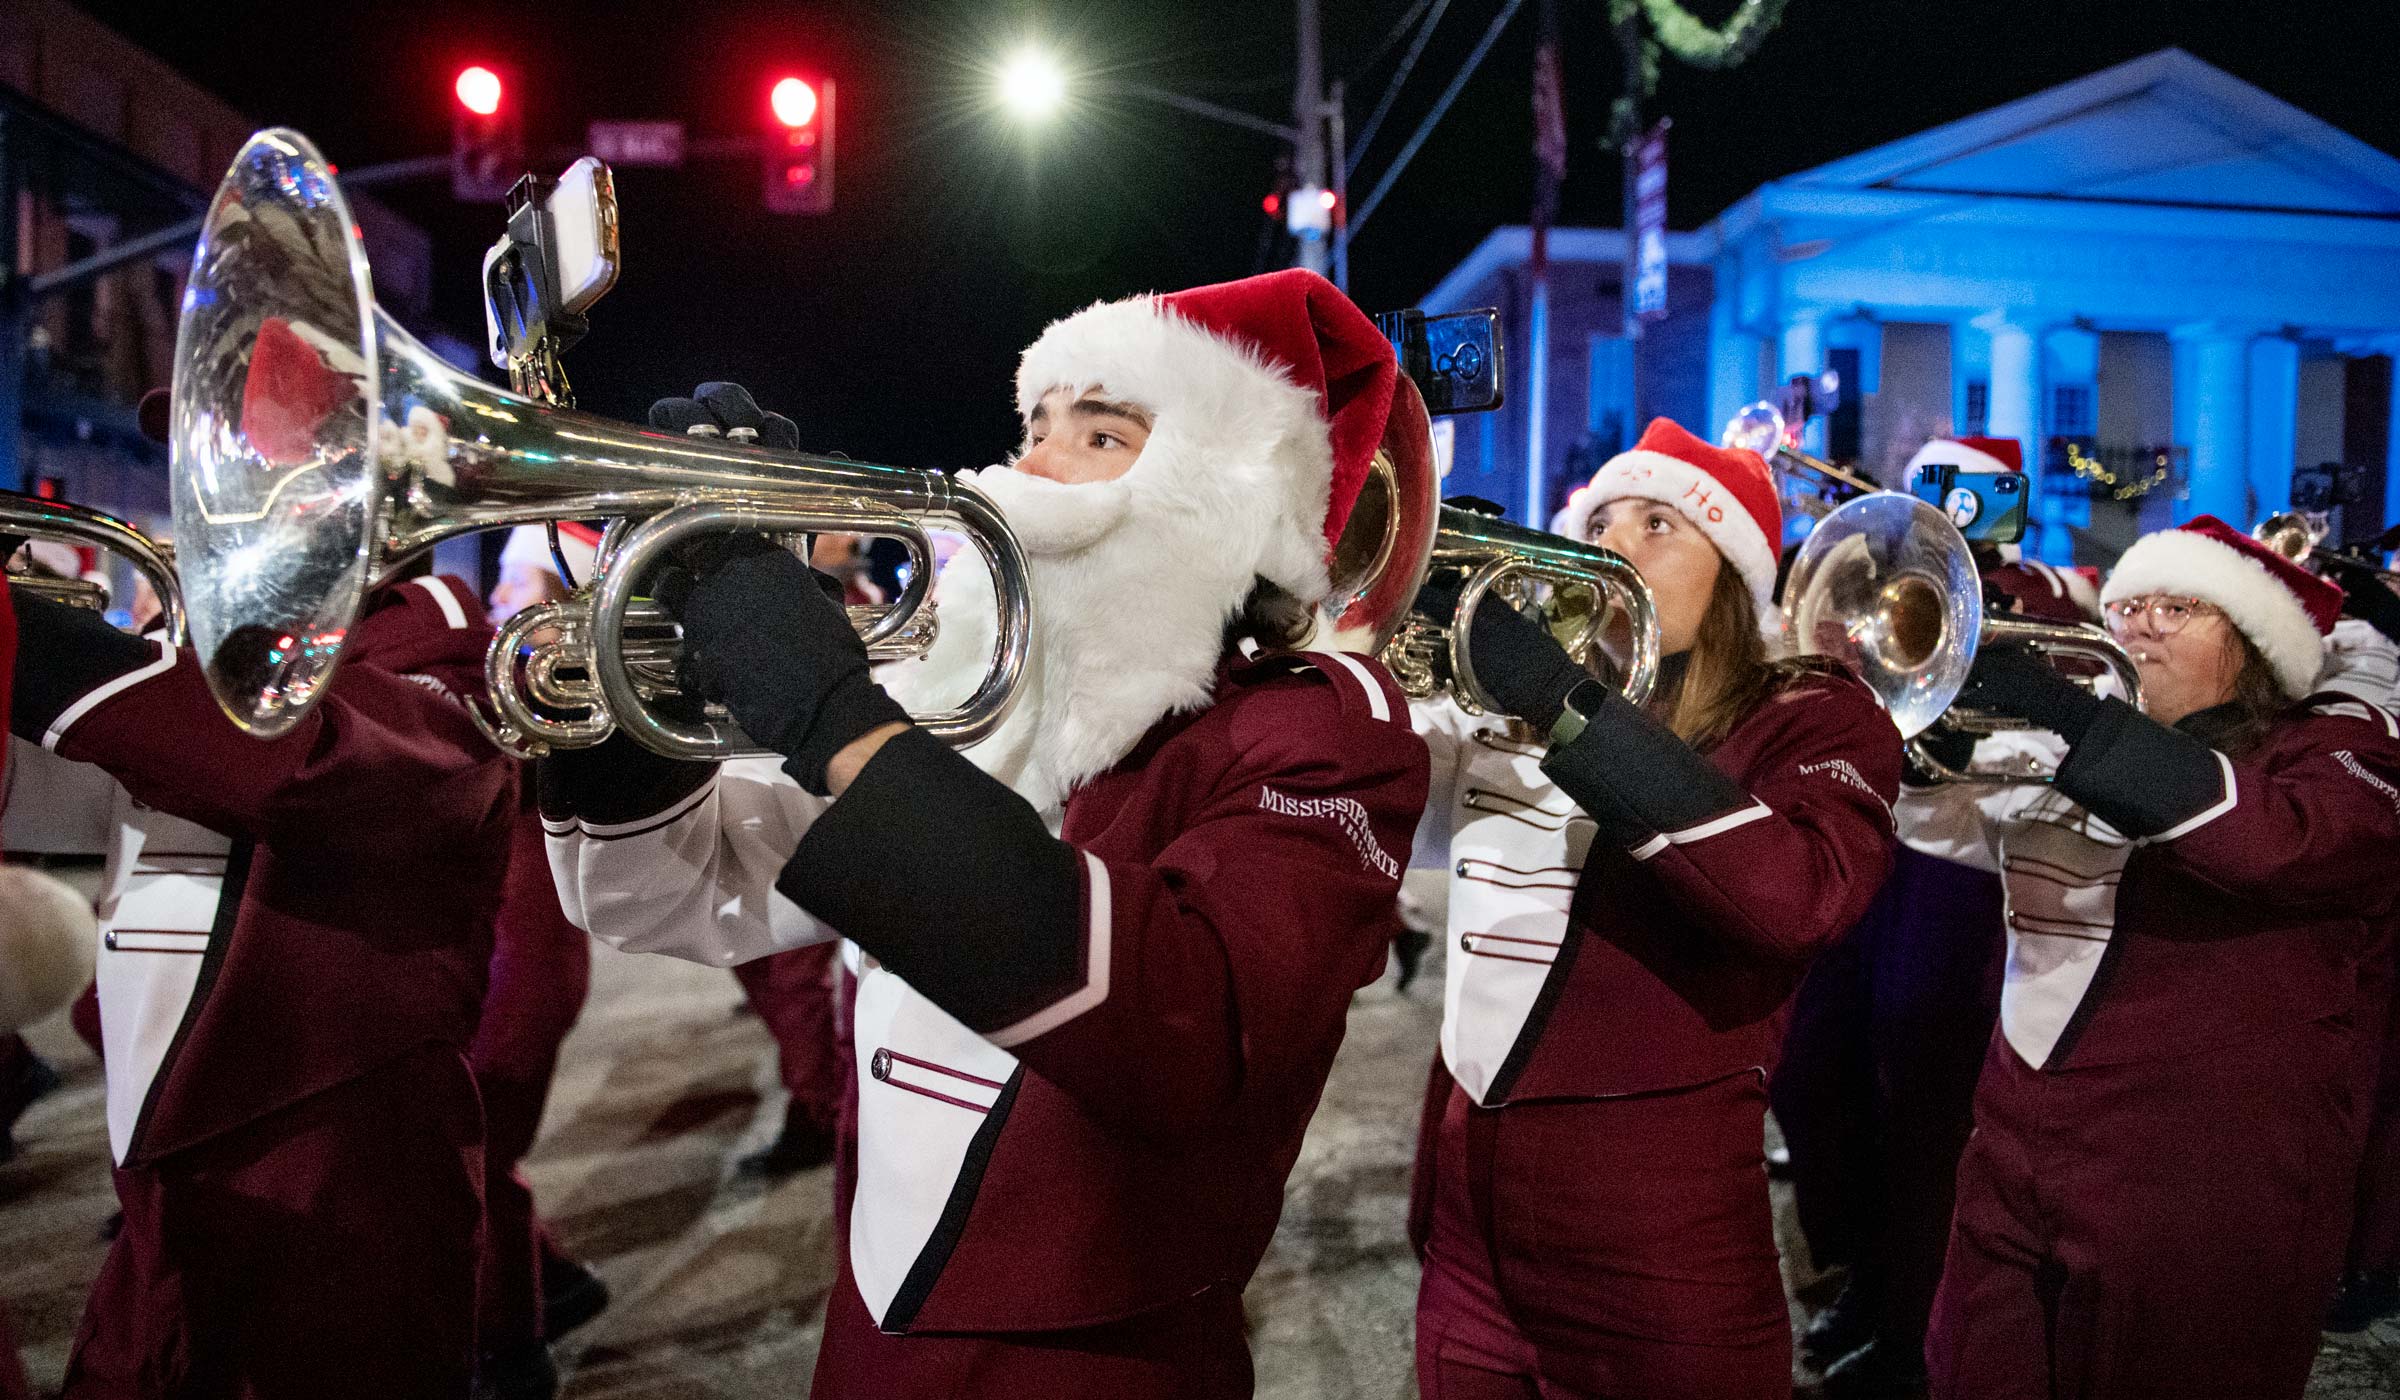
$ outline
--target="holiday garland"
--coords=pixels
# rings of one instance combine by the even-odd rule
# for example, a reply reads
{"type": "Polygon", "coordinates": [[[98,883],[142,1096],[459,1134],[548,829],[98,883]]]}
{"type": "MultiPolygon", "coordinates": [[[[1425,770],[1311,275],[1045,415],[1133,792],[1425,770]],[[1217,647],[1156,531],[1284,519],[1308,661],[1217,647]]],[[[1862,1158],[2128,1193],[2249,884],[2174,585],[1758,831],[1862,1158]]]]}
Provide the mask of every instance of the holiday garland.
{"type": "Polygon", "coordinates": [[[1778,24],[1788,0],[1742,0],[1735,12],[1722,26],[1712,27],[1691,14],[1676,0],[1608,0],[1610,22],[1626,52],[1627,89],[1613,104],[1610,144],[1622,146],[1638,133],[1640,104],[1654,93],[1659,74],[1659,54],[1662,47],[1684,62],[1707,69],[1726,69],[1742,63],[1778,24]],[[1639,33],[1642,19],[1648,19],[1649,35],[1639,33]]]}

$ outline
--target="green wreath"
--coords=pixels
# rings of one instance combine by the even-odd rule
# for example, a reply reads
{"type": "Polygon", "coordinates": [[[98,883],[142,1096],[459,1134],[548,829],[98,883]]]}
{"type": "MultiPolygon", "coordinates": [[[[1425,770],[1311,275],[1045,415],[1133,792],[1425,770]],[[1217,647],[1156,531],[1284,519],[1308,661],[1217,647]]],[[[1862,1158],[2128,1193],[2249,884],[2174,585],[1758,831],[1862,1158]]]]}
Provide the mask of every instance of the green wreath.
{"type": "Polygon", "coordinates": [[[1744,0],[1722,26],[1712,27],[1691,14],[1676,0],[1608,0],[1610,20],[1626,56],[1626,87],[1613,106],[1610,144],[1621,146],[1635,137],[1641,104],[1656,91],[1661,47],[1686,63],[1708,69],[1734,68],[1748,58],[1778,24],[1788,0],[1744,0]],[[1649,34],[1642,33],[1642,20],[1647,19],[1649,34]]]}

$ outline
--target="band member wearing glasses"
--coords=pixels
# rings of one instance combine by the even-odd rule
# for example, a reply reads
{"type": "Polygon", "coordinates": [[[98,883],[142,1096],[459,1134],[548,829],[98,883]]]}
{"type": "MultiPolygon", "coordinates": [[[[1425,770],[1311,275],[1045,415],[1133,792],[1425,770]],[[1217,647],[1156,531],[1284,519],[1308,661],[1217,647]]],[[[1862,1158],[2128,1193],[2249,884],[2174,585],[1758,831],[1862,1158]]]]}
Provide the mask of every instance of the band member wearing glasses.
{"type": "Polygon", "coordinates": [[[822,1396],[1232,1397],[1252,1389],[1240,1294],[1275,1229],[1284,1181],[1342,1035],[1349,996],[1381,972],[1411,832],[1424,801],[1426,759],[1397,686],[1372,659],[1346,654],[1243,653],[1229,643],[1327,597],[1329,546],[1349,517],[1395,402],[1395,357],[1369,320],[1320,276],[1291,273],[1095,306],[1051,326],[1022,358],[1016,388],[1027,437],[1012,463],[971,474],[999,502],[1029,557],[1035,612],[1025,683],[996,735],[955,753],[906,718],[958,700],[991,654],[992,583],[970,555],[941,579],[941,644],[887,692],[841,611],[800,559],[759,539],[719,541],[659,588],[684,625],[696,682],[781,759],[674,765],[606,747],[543,762],[554,862],[569,911],[604,941],[726,965],[839,933],[857,948],[858,1159],[813,1393],[822,1396]]]}
{"type": "MultiPolygon", "coordinates": [[[[1471,621],[1474,667],[1508,715],[1473,719],[1449,704],[1420,706],[1419,725],[1434,753],[1434,808],[1451,819],[1444,855],[1452,871],[1446,1009],[1419,1141],[1412,1221],[1424,1265],[1417,1319],[1418,1383],[1428,1400],[1507,1396],[1786,1397],[1791,1344],[1762,1156],[1767,1074],[1778,1056],[1791,997],[1811,959],[1859,918],[1891,865],[1899,743],[1888,717],[1868,688],[1829,661],[1772,658],[1766,637],[1781,516],[1766,464],[1750,451],[1712,446],[1662,418],[1577,494],[1562,525],[1632,561],[1655,599],[1664,662],[1655,695],[1638,707],[1583,670],[1537,622],[1488,599],[1471,621]]],[[[1454,600],[1419,595],[1436,617],[1454,600]]]]}
{"type": "Polygon", "coordinates": [[[2400,725],[2381,707],[2337,692],[2315,693],[2341,591],[2207,516],[2136,541],[2102,591],[2105,621],[2140,669],[2142,708],[2095,697],[2025,650],[1995,646],[1979,656],[1962,701],[2023,717],[2066,741],[2055,785],[1913,788],[1902,804],[1903,833],[1913,846],[1997,867],[2008,890],[2009,957],[1999,1023],[1976,1095],[1976,1131],[1960,1167],[1957,1214],[1926,1348],[1935,1394],[1944,1398],[2149,1394],[2273,1400],[2302,1394],[2342,1256],[2383,1008],[2400,847],[2400,725]]]}
{"type": "Polygon", "coordinates": [[[98,614],[22,595],[10,723],[17,736],[109,771],[137,804],[110,857],[97,976],[106,1057],[107,1120],[123,1222],[95,1283],[66,1373],[66,1397],[281,1394],[410,1397],[464,1394],[474,1374],[482,1134],[477,1092],[468,1061],[518,809],[518,768],[483,739],[462,698],[479,694],[488,628],[470,587],[429,575],[379,591],[352,637],[340,682],[288,735],[265,743],[238,732],[218,710],[193,651],[116,631],[98,614]]]}

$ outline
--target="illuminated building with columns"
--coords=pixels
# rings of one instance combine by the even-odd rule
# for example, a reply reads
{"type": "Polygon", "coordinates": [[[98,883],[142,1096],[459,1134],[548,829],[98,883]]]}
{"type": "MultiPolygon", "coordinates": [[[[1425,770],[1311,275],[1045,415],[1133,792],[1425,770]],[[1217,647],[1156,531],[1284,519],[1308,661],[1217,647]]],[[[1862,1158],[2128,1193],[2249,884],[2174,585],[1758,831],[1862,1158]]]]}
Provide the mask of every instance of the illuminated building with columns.
{"type": "MultiPolygon", "coordinates": [[[[1638,383],[1617,328],[1617,234],[1605,229],[1553,233],[1551,369],[1544,440],[1546,499],[1657,413],[1711,429],[1794,374],[1838,373],[1840,404],[1810,427],[1810,447],[1898,484],[1901,467],[1926,437],[1961,431],[2020,439],[2036,477],[2034,550],[2053,560],[2106,561],[2141,531],[2207,511],[2244,526],[2269,513],[2336,482],[2348,498],[2340,527],[2353,535],[2400,518],[2400,161],[2182,51],[2169,49],[1758,188],[1697,232],[1671,236],[1669,316],[1641,338],[1638,383]]],[[[1523,229],[1500,229],[1427,297],[1428,309],[1501,305],[1514,379],[1533,358],[1523,344],[1523,229]]],[[[1523,502],[1527,394],[1510,382],[1511,405],[1487,424],[1457,423],[1452,490],[1523,502]]]]}

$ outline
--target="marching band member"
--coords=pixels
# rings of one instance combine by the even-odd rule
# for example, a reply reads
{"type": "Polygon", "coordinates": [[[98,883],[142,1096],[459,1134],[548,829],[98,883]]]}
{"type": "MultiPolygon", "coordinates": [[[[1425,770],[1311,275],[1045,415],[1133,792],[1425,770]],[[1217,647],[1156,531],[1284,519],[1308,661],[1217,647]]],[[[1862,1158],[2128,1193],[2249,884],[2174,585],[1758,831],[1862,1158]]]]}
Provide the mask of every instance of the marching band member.
{"type": "MultiPolygon", "coordinates": [[[[2328,1314],[2327,1331],[2356,1332],[2400,1311],[2400,978],[2395,978],[2393,1000],[2387,1011],[2371,1119],[2358,1178],[2354,1220],[2344,1272],[2328,1314]]],[[[2400,595],[2377,573],[2327,559],[2325,569],[2345,590],[2344,612],[2327,639],[2327,671],[2321,687],[2351,694],[2391,709],[2400,709],[2400,595]]]]}
{"type": "Polygon", "coordinates": [[[517,769],[484,740],[461,699],[479,692],[487,628],[470,589],[430,575],[382,590],[354,635],[340,685],[287,736],[261,744],[223,720],[192,651],[118,632],[96,614],[22,596],[11,724],[17,735],[111,772],[140,806],[111,855],[98,976],[106,1042],[107,1117],[123,1223],[96,1281],[67,1370],[66,1397],[273,1394],[416,1397],[465,1393],[474,1363],[481,1123],[465,1050],[474,1029],[517,802],[517,769]],[[224,899],[193,900],[193,889],[221,881],[224,899]]]}
{"type": "Polygon", "coordinates": [[[1810,960],[1858,918],[1890,866],[1899,744],[1871,691],[1831,662],[1769,659],[1760,624],[1771,615],[1779,511],[1765,462],[1747,450],[1713,447],[1663,418],[1594,477],[1568,527],[1631,560],[1652,592],[1661,628],[1662,679],[1648,707],[1636,707],[1582,671],[1536,622],[1493,602],[1472,618],[1472,649],[1483,684],[1531,733],[1445,705],[1420,707],[1419,724],[1435,754],[1435,801],[1451,818],[1451,935],[1444,1020],[1420,1137],[1412,1231],[1424,1259],[1417,1336],[1419,1386],[1428,1400],[1475,1396],[1785,1397],[1790,1392],[1790,1338],[1762,1157],[1766,1073],[1776,1060],[1791,996],[1810,960]]]}
{"type": "Polygon", "coordinates": [[[1993,646],[1978,657],[1961,702],[2023,718],[2066,741],[2055,785],[1912,789],[1902,805],[1903,834],[1920,849],[1997,866],[2008,891],[2009,959],[2000,1017],[1976,1096],[1976,1130],[1960,1168],[1956,1219],[1928,1338],[1928,1363],[1936,1396],[2300,1396],[2346,1236],[2394,896],[2389,867],[2400,840],[2400,724],[2378,706],[2315,688],[2340,591],[2208,516],[2136,541],[2102,593],[2109,626],[2139,665],[2143,709],[2094,697],[2024,650],[1993,646]]]}
{"type": "MultiPolygon", "coordinates": [[[[1396,683],[1367,657],[1231,650],[1229,625],[1274,634],[1291,600],[1311,607],[1328,593],[1327,549],[1348,518],[1394,404],[1396,362],[1372,323],[1320,276],[1290,272],[1093,307],[1055,324],[1024,354],[1016,386],[1028,438],[1015,462],[972,475],[1002,505],[1030,560],[1036,609],[1027,678],[999,732],[962,754],[908,724],[902,705],[871,678],[860,639],[798,558],[754,538],[712,541],[659,590],[682,620],[700,684],[783,759],[672,764],[617,744],[543,762],[553,859],[570,912],[609,943],[728,964],[841,934],[858,947],[859,1159],[815,1383],[818,1396],[1240,1396],[1252,1387],[1239,1295],[1274,1231],[1284,1182],[1342,1036],[1349,995],[1380,973],[1409,836],[1425,795],[1425,758],[1396,683]]],[[[985,666],[992,630],[990,580],[971,562],[944,574],[941,643],[899,691],[942,701],[985,666]]]]}
{"type": "MultiPolygon", "coordinates": [[[[1802,1333],[1801,1352],[1823,1371],[1828,1399],[1922,1392],[1923,1336],[1948,1244],[1957,1164],[1971,1132],[1973,1091],[1997,1016],[2005,943],[2001,881],[1988,870],[1902,847],[1889,877],[1861,922],[1812,966],[1795,1002],[1792,1025],[1769,1089],[1775,1117],[1791,1153],[1796,1214],[1816,1268],[1847,1267],[1842,1291],[1802,1333]]],[[[2066,623],[2098,622],[2098,575],[2022,558],[2013,547],[1977,547],[1987,604],[2024,617],[2066,623]]],[[[1990,472],[2021,470],[2021,451],[2013,438],[1932,439],[1911,458],[1908,476],[1935,462],[1990,472]]]]}

